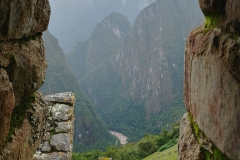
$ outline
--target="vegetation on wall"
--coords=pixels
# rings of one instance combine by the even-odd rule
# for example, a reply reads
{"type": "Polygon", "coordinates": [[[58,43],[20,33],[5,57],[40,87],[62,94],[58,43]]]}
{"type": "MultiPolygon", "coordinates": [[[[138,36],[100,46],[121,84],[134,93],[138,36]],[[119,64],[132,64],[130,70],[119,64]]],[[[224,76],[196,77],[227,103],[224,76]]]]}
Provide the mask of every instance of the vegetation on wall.
{"type": "Polygon", "coordinates": [[[200,142],[200,138],[198,137],[205,137],[205,139],[207,139],[204,133],[201,131],[196,122],[194,122],[193,118],[189,113],[189,119],[191,123],[192,128],[200,146],[200,149],[203,154],[204,152],[205,159],[208,160],[229,160],[229,158],[223,153],[214,145],[212,145],[212,149],[211,147],[213,153],[210,152],[204,148],[200,142]]]}
{"type": "Polygon", "coordinates": [[[36,101],[35,100],[35,96],[34,95],[30,95],[29,97],[22,101],[19,105],[14,108],[12,113],[10,123],[10,127],[8,135],[6,139],[6,143],[11,142],[12,142],[12,135],[16,134],[15,133],[15,129],[17,128],[20,128],[22,126],[23,122],[24,119],[26,115],[26,111],[29,109],[30,109],[32,102],[36,101]]]}

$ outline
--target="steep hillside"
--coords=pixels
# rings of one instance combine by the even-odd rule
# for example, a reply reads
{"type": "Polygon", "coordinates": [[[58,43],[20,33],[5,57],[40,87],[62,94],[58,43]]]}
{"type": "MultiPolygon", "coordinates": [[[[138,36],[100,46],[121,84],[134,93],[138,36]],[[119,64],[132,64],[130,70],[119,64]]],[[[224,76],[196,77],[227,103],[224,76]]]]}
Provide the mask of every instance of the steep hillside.
{"type": "MultiPolygon", "coordinates": [[[[106,59],[93,68],[83,77],[76,66],[81,66],[76,60],[81,57],[85,64],[89,65],[90,61],[87,56],[90,54],[97,56],[98,50],[93,53],[90,48],[93,44],[86,41],[75,47],[74,51],[67,55],[68,64],[71,64],[71,68],[78,77],[83,88],[95,103],[102,118],[106,121],[109,129],[121,132],[130,137],[130,140],[135,140],[141,137],[145,132],[158,133],[161,129],[166,128],[174,121],[178,121],[184,112],[182,98],[183,86],[183,66],[184,40],[191,28],[198,22],[200,23],[202,15],[196,3],[189,0],[181,1],[165,1],[159,0],[145,8],[138,16],[130,32],[121,38],[121,42],[115,45],[114,52],[106,59]],[[80,56],[85,46],[86,52],[86,57],[80,56]],[[72,55],[79,54],[78,58],[72,55]]],[[[93,45],[97,46],[100,42],[95,40],[93,45]]],[[[92,35],[90,39],[95,39],[92,35]]],[[[111,27],[108,31],[112,31],[111,27]]]]}
{"type": "Polygon", "coordinates": [[[64,54],[58,43],[57,39],[51,35],[47,30],[43,36],[46,51],[46,55],[48,63],[47,73],[44,85],[39,89],[45,94],[49,94],[66,91],[71,91],[75,93],[76,100],[75,107],[75,116],[76,120],[75,120],[74,143],[74,151],[84,151],[95,148],[104,148],[105,146],[110,144],[111,140],[115,141],[114,140],[107,130],[106,126],[96,112],[94,104],[91,101],[85,94],[81,87],[78,85],[77,80],[71,72],[66,62],[64,54]]]}
{"type": "Polygon", "coordinates": [[[80,79],[86,76],[86,74],[97,66],[102,62],[108,59],[110,55],[112,55],[124,36],[130,31],[131,27],[131,25],[128,19],[124,16],[118,13],[112,13],[108,16],[100,23],[96,26],[91,34],[91,37],[87,40],[83,42],[79,42],[74,49],[69,55],[68,53],[67,59],[68,63],[74,74],[79,79],[80,79]]]}

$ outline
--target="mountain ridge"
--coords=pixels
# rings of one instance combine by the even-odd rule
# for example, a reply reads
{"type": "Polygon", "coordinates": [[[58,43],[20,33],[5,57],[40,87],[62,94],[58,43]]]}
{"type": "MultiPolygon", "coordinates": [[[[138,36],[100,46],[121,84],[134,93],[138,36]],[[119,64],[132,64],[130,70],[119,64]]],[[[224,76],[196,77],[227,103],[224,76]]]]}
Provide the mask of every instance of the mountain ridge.
{"type": "MultiPolygon", "coordinates": [[[[182,96],[183,73],[183,65],[184,37],[186,37],[188,32],[195,22],[190,22],[186,19],[191,11],[198,13],[195,8],[198,7],[197,3],[187,0],[183,1],[163,1],[159,0],[141,11],[130,32],[123,37],[116,47],[111,49],[115,50],[108,58],[104,60],[92,70],[89,71],[85,76],[81,77],[78,69],[73,67],[74,66],[81,68],[78,62],[75,58],[70,59],[69,57],[74,54],[82,54],[81,49],[77,50],[66,55],[70,67],[77,76],[80,83],[85,91],[97,106],[98,111],[110,129],[120,132],[127,136],[132,140],[142,137],[144,132],[155,133],[160,132],[160,130],[167,127],[169,123],[180,119],[184,111],[182,96]],[[187,7],[183,8],[182,5],[193,5],[196,7],[192,9],[187,7]],[[170,121],[164,113],[164,112],[172,116],[170,121]],[[179,19],[180,15],[183,18],[179,19]]],[[[201,14],[192,14],[192,19],[201,18],[201,14]]],[[[91,54],[98,56],[88,50],[85,55],[91,54]]],[[[87,45],[88,41],[80,42],[87,45]]],[[[104,46],[106,50],[110,46],[104,46]]],[[[87,58],[84,63],[87,64],[87,58]]]]}

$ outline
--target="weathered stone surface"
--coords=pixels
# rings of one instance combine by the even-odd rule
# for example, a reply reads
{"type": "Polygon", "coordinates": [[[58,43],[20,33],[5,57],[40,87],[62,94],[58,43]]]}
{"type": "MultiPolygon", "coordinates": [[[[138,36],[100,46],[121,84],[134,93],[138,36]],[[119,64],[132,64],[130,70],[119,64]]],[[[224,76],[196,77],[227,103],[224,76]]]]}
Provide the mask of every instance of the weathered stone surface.
{"type": "Polygon", "coordinates": [[[192,128],[191,124],[189,120],[188,113],[185,113],[180,123],[180,134],[178,143],[179,155],[179,159],[182,160],[204,160],[204,156],[201,152],[200,147],[192,129],[192,128]]]}
{"type": "Polygon", "coordinates": [[[60,94],[62,93],[58,93],[54,95],[48,95],[47,97],[56,97],[55,95],[58,95],[57,98],[51,99],[52,98],[48,99],[50,101],[47,101],[48,105],[48,113],[46,116],[46,120],[47,122],[45,124],[46,126],[44,134],[44,143],[40,145],[38,149],[35,153],[33,157],[37,160],[54,159],[59,159],[70,160],[71,158],[72,150],[74,122],[74,116],[73,112],[74,108],[72,103],[74,103],[70,100],[68,104],[69,96],[70,94],[72,99],[76,99],[75,98],[73,93],[67,93],[60,94]],[[57,99],[61,99],[58,103],[57,99]],[[66,104],[62,104],[63,100],[66,104]],[[64,99],[68,99],[65,102],[64,99]],[[50,142],[50,147],[49,145],[50,142]],[[51,153],[46,153],[49,152],[51,153]]]}
{"type": "Polygon", "coordinates": [[[58,122],[56,123],[57,125],[56,129],[55,127],[55,132],[58,133],[65,133],[70,132],[70,131],[72,128],[72,122],[58,122]]]}
{"type": "Polygon", "coordinates": [[[50,145],[47,141],[43,143],[39,146],[40,151],[43,152],[51,152],[51,146],[50,145]]]}
{"type": "Polygon", "coordinates": [[[240,36],[240,1],[238,0],[228,0],[226,4],[226,13],[227,15],[226,26],[229,26],[231,31],[232,31],[239,36],[240,36]]]}
{"type": "Polygon", "coordinates": [[[225,13],[225,5],[227,0],[199,0],[200,7],[202,10],[204,14],[204,15],[219,14],[224,15],[225,13]]]}
{"type": "Polygon", "coordinates": [[[64,104],[57,104],[59,103],[55,104],[54,107],[53,105],[51,109],[52,117],[54,120],[62,121],[66,121],[72,117],[73,115],[73,108],[68,105],[64,104]]]}
{"type": "Polygon", "coordinates": [[[200,27],[191,33],[187,41],[185,57],[185,83],[184,98],[186,107],[199,127],[204,133],[214,144],[218,148],[231,159],[240,159],[240,154],[239,150],[240,146],[240,125],[239,121],[240,111],[240,68],[240,45],[238,44],[236,39],[231,38],[232,36],[220,29],[216,28],[204,34],[204,28],[200,27]]]}
{"type": "MultiPolygon", "coordinates": [[[[55,158],[55,159],[59,159],[70,160],[71,158],[72,147],[73,131],[74,116],[72,115],[70,120],[69,118],[67,122],[57,122],[52,118],[51,110],[49,110],[49,102],[47,103],[39,93],[35,93],[35,102],[32,103],[32,108],[26,112],[24,121],[21,128],[15,130],[15,134],[13,137],[13,141],[5,146],[2,152],[0,152],[0,160],[4,159],[5,160],[19,160],[36,159],[40,159],[44,160],[47,159],[51,160],[55,158]],[[53,135],[52,134],[54,130],[69,131],[66,133],[64,133],[53,135]],[[56,151],[53,153],[47,153],[52,151],[56,151]],[[50,146],[49,141],[51,142],[52,147],[50,146]],[[70,130],[68,125],[71,125],[70,130]],[[60,152],[56,152],[57,149],[60,152]]],[[[0,82],[0,87],[1,89],[1,84],[5,84],[0,82]]],[[[74,109],[71,105],[71,111],[74,109]]],[[[1,76],[5,74],[0,74],[1,76]]],[[[67,114],[69,112],[64,112],[67,114]]]]}
{"type": "Polygon", "coordinates": [[[24,0],[1,0],[0,3],[0,41],[4,40],[13,39],[18,39],[31,36],[39,32],[44,32],[47,28],[50,16],[50,6],[48,0],[38,0],[34,1],[24,0]]]}
{"type": "Polygon", "coordinates": [[[10,82],[12,82],[15,97],[17,106],[22,100],[26,98],[33,93],[43,84],[45,76],[47,65],[42,38],[41,34],[37,34],[29,39],[11,41],[1,42],[0,45],[0,67],[6,68],[7,74],[8,72],[10,82]]]}
{"type": "Polygon", "coordinates": [[[75,98],[74,93],[70,92],[65,92],[63,93],[59,93],[51,95],[48,95],[44,96],[44,99],[47,101],[51,102],[64,103],[71,104],[71,105],[75,103],[75,98]]]}
{"type": "Polygon", "coordinates": [[[53,148],[59,151],[63,151],[65,152],[70,151],[71,148],[70,139],[68,135],[69,134],[63,133],[61,134],[57,134],[52,136],[51,141],[50,143],[53,148]]]}
{"type": "Polygon", "coordinates": [[[202,10],[205,16],[216,17],[222,16],[222,21],[224,22],[224,26],[221,27],[223,27],[228,30],[229,30],[235,34],[238,34],[236,35],[240,36],[240,1],[236,0],[199,0],[199,3],[202,10]]]}
{"type": "Polygon", "coordinates": [[[34,157],[35,160],[70,160],[71,158],[70,154],[61,152],[59,153],[60,152],[55,152],[46,154],[39,152],[35,154],[34,157]]]}
{"type": "Polygon", "coordinates": [[[6,71],[0,68],[0,134],[0,154],[5,144],[6,138],[8,134],[10,126],[10,122],[11,116],[15,103],[15,99],[13,91],[12,85],[9,81],[8,76],[6,71]]]}
{"type": "Polygon", "coordinates": [[[35,94],[35,102],[32,103],[32,107],[33,105],[35,109],[29,109],[25,115],[25,118],[22,125],[19,129],[15,128],[15,135],[12,136],[13,140],[7,144],[4,148],[2,152],[0,152],[0,160],[25,160],[32,159],[32,157],[38,147],[42,142],[42,140],[44,137],[44,131],[46,127],[45,125],[46,121],[45,122],[46,118],[45,116],[48,111],[46,104],[41,98],[39,94],[35,94]]]}

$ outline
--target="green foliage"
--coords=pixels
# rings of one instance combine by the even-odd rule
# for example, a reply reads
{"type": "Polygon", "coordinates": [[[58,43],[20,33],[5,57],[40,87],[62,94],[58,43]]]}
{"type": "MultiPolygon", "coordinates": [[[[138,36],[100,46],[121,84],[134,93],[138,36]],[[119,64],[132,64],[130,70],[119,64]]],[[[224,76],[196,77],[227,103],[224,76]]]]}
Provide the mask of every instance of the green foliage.
{"type": "Polygon", "coordinates": [[[173,139],[171,140],[162,146],[158,149],[159,152],[163,151],[169,148],[170,148],[176,144],[176,139],[173,139]]]}
{"type": "MultiPolygon", "coordinates": [[[[150,115],[150,118],[146,119],[147,110],[144,102],[140,103],[135,102],[124,96],[123,95],[121,84],[121,79],[112,66],[110,60],[106,60],[97,67],[87,74],[87,76],[80,81],[82,86],[85,91],[92,91],[88,93],[89,97],[96,101],[97,105],[97,109],[99,113],[108,126],[109,130],[117,131],[122,133],[128,137],[130,142],[136,141],[143,137],[145,133],[157,134],[164,128],[168,129],[172,128],[170,124],[175,122],[179,120],[185,111],[182,100],[182,91],[176,91],[176,99],[171,103],[171,107],[165,110],[159,111],[158,113],[150,115]]],[[[173,74],[174,78],[179,79],[178,86],[176,83],[176,89],[182,82],[180,76],[177,74],[173,74]]]]}
{"type": "Polygon", "coordinates": [[[31,107],[31,103],[35,101],[35,97],[36,96],[32,95],[30,96],[20,103],[19,105],[14,108],[12,113],[10,123],[10,127],[8,135],[6,139],[6,143],[11,142],[12,142],[12,135],[14,135],[15,131],[16,128],[20,128],[21,127],[26,114],[26,111],[31,107]]]}
{"type": "Polygon", "coordinates": [[[174,124],[172,127],[172,131],[170,131],[164,130],[161,134],[157,135],[146,134],[140,141],[132,143],[127,144],[119,147],[117,146],[111,146],[107,147],[106,151],[93,151],[85,153],[74,153],[72,157],[73,160],[81,160],[85,158],[88,159],[96,159],[100,157],[110,157],[114,159],[115,160],[137,160],[142,159],[148,156],[157,151],[161,147],[166,149],[170,148],[177,143],[176,139],[178,138],[179,134],[179,124],[174,124]]]}
{"type": "Polygon", "coordinates": [[[209,14],[211,15],[206,15],[205,18],[205,25],[204,23],[205,30],[202,32],[205,33],[209,31],[212,30],[217,27],[219,26],[220,22],[223,17],[222,15],[214,14],[209,14]]]}

